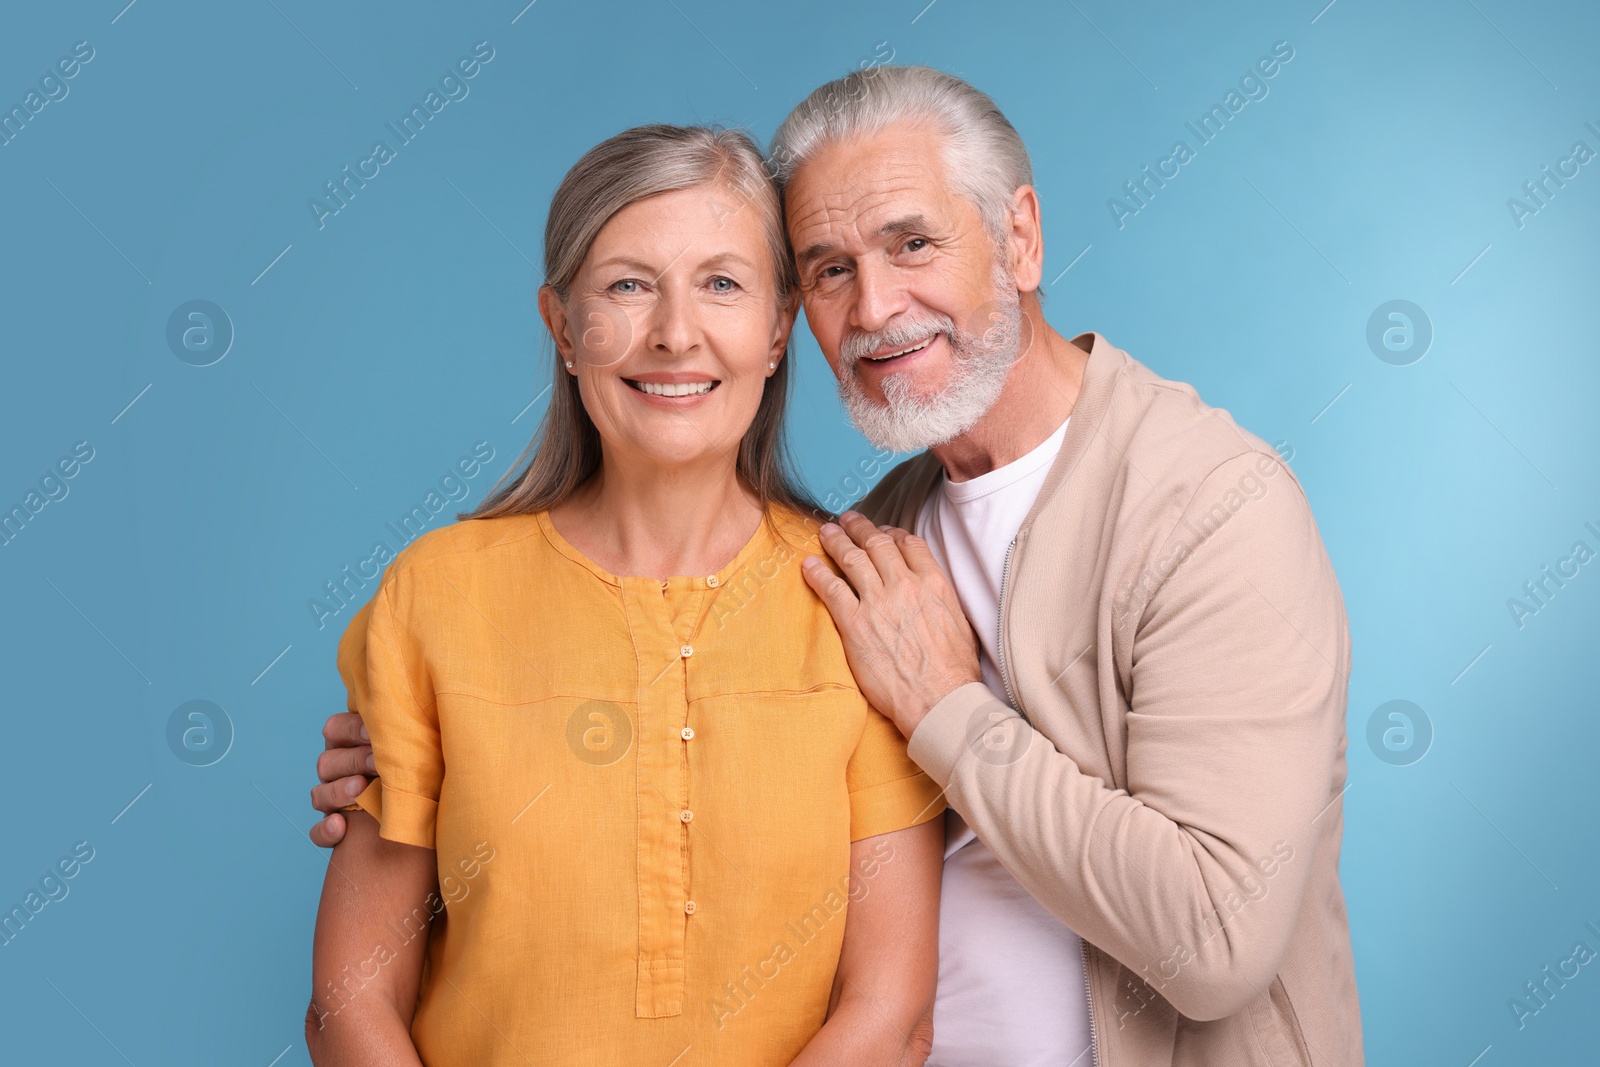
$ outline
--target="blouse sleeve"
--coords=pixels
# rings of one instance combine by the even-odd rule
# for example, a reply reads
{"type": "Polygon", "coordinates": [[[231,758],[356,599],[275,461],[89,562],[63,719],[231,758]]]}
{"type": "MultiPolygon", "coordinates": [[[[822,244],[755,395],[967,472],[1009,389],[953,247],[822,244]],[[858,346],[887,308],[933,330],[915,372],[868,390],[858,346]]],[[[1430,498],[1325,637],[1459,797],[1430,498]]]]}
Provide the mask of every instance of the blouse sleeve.
{"type": "Polygon", "coordinates": [[[856,841],[920,824],[944,812],[947,806],[940,787],[909,758],[905,740],[891,721],[879,712],[869,707],[864,728],[846,769],[851,809],[851,840],[856,841]]]}
{"type": "Polygon", "coordinates": [[[353,617],[338,646],[338,668],[347,688],[349,709],[360,713],[370,735],[378,776],[354,803],[378,819],[382,838],[426,848],[435,848],[435,817],[444,768],[435,697],[423,652],[407,622],[409,604],[405,579],[393,564],[384,575],[376,596],[353,617]]]}

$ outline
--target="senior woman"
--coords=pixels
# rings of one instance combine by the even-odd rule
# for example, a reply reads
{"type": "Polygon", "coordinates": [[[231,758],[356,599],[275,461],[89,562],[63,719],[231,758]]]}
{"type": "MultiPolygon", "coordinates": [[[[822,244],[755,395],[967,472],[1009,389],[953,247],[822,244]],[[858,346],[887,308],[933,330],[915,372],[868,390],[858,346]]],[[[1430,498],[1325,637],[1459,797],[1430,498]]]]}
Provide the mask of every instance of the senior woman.
{"type": "Polygon", "coordinates": [[[359,797],[329,866],[317,921],[307,1040],[315,1063],[696,1065],[921,1063],[927,1052],[936,959],[942,797],[908,757],[896,728],[861,697],[828,613],[803,580],[798,561],[821,552],[809,500],[791,479],[783,448],[788,339],[797,308],[777,196],[753,143],[739,132],[654,125],[627,131],[590,150],[564,178],[549,209],[539,309],[557,348],[551,404],[527,463],[463,522],[429,532],[399,554],[339,644],[339,668],[368,732],[379,777],[359,797]]]}

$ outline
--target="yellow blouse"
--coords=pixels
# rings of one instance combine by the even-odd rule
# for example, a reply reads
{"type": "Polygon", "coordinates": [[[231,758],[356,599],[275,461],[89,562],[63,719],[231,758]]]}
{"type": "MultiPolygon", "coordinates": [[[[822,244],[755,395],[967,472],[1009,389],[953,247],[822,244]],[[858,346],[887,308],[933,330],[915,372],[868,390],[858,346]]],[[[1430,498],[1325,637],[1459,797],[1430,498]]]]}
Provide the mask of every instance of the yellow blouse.
{"type": "MultiPolygon", "coordinates": [[[[657,579],[611,576],[558,534],[546,514],[468,521],[426,533],[398,556],[340,641],[338,667],[370,733],[380,776],[357,801],[379,820],[382,837],[437,850],[440,888],[412,1035],[428,1064],[752,1065],[788,1063],[823,1023],[851,895],[858,899],[893,849],[884,841],[851,879],[850,843],[928,821],[946,808],[937,786],[908,759],[899,731],[858,692],[831,617],[801,577],[800,560],[821,551],[814,522],[776,509],[733,561],[714,575],[657,579]]],[[[424,913],[389,924],[396,943],[419,934],[424,913]]]]}

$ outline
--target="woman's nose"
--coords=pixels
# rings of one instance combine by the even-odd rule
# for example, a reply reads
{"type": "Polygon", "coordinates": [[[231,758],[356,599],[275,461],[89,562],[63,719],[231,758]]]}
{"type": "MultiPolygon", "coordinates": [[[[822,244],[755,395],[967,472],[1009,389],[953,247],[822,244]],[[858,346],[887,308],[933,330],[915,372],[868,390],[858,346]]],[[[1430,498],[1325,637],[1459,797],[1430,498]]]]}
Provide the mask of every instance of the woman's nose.
{"type": "Polygon", "coordinates": [[[704,336],[697,306],[687,294],[676,292],[674,287],[664,286],[651,316],[651,327],[650,347],[657,352],[677,356],[686,355],[698,348],[704,336]]]}

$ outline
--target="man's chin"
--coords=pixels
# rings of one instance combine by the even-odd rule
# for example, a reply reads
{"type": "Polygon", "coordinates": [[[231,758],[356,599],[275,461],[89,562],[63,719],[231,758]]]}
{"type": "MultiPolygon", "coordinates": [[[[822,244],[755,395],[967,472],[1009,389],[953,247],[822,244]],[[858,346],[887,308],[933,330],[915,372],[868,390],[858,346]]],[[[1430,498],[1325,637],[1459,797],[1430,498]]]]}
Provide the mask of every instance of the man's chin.
{"type": "Polygon", "coordinates": [[[930,419],[925,409],[910,413],[889,403],[869,400],[862,396],[842,397],[847,412],[853,424],[874,447],[900,454],[917,452],[946,443],[965,429],[933,425],[939,421],[930,419]]]}

